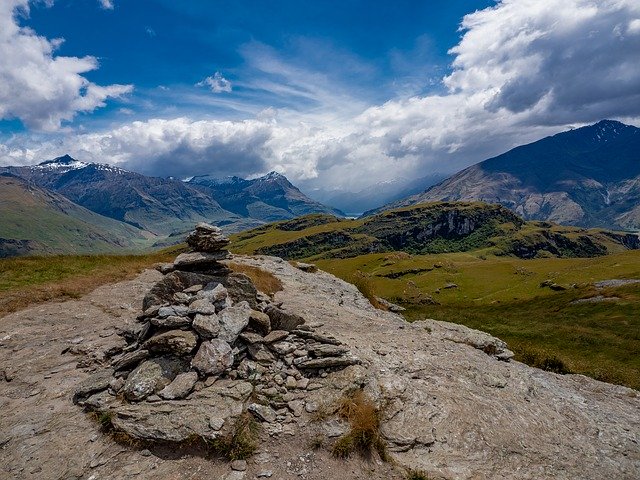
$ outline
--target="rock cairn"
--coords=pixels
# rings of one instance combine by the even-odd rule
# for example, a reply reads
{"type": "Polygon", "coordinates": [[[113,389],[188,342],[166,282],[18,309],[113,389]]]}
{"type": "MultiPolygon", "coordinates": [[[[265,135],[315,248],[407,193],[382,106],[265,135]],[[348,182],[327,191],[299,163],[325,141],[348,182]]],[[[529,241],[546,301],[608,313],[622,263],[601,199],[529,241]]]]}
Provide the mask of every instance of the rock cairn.
{"type": "Polygon", "coordinates": [[[217,227],[202,223],[186,239],[193,252],[180,254],[173,263],[159,268],[165,275],[144,298],[143,309],[135,324],[121,333],[128,344],[111,359],[108,367],[92,375],[76,391],[74,402],[88,409],[108,414],[113,426],[134,438],[156,441],[181,441],[196,435],[206,438],[215,438],[227,428],[230,420],[249,410],[258,420],[270,424],[293,421],[305,409],[305,394],[322,386],[313,380],[359,362],[337,339],[314,331],[300,316],[284,309],[267,295],[257,291],[249,277],[232,271],[223,261],[231,257],[225,248],[230,242],[217,227]]]}

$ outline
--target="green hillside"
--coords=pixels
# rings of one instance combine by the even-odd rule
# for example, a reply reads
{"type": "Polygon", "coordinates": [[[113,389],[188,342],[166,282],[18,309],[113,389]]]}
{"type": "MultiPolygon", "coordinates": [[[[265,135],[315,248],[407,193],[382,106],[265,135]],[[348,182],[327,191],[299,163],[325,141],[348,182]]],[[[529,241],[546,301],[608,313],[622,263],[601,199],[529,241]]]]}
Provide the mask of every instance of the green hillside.
{"type": "Polygon", "coordinates": [[[111,252],[126,250],[137,250],[150,245],[153,240],[151,235],[127,224],[99,215],[77,205],[58,194],[36,187],[17,177],[2,175],[0,179],[0,249],[0,257],[28,254],[111,252]]]}
{"type": "Polygon", "coordinates": [[[310,216],[266,226],[234,236],[230,250],[239,253],[261,253],[314,262],[320,268],[357,285],[366,295],[382,297],[406,308],[405,317],[410,320],[429,318],[463,324],[489,333],[506,341],[520,361],[553,371],[582,373],[602,380],[640,388],[640,284],[632,281],[640,278],[640,251],[626,249],[636,246],[637,237],[603,230],[586,230],[537,222],[524,222],[505,208],[478,203],[435,203],[401,209],[358,220],[341,220],[328,216],[310,216]],[[610,282],[600,286],[598,282],[624,278],[630,282],[610,282]]]}
{"type": "Polygon", "coordinates": [[[483,250],[484,254],[525,258],[548,257],[593,257],[640,247],[637,235],[611,232],[604,230],[560,226],[544,222],[526,222],[505,207],[477,202],[434,202],[385,212],[358,220],[345,220],[326,215],[314,215],[261,227],[235,236],[234,244],[238,252],[273,255],[285,258],[310,258],[315,259],[348,258],[364,254],[400,251],[415,254],[430,254],[483,250]],[[302,228],[292,228],[292,222],[297,226],[302,228]]]}

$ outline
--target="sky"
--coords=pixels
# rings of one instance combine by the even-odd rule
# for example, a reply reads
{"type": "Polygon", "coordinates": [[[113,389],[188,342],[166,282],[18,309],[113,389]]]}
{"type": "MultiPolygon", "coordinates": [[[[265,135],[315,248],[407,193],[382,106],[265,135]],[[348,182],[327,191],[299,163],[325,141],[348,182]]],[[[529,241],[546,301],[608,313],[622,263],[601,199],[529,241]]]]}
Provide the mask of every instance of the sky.
{"type": "Polygon", "coordinates": [[[255,176],[274,170],[284,174],[306,191],[359,191],[396,179],[414,179],[438,173],[450,173],[524,143],[609,117],[640,126],[640,0],[538,0],[324,1],[106,0],[0,0],[0,165],[30,165],[68,153],[80,160],[115,164],[144,174],[182,178],[201,174],[255,176]]]}

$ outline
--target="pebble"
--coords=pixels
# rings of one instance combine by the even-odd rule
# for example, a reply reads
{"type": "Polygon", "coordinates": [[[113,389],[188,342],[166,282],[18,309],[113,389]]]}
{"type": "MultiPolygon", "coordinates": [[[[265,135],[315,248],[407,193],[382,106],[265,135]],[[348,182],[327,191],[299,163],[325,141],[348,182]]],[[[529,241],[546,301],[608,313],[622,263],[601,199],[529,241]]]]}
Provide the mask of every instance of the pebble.
{"type": "Polygon", "coordinates": [[[231,466],[232,470],[237,471],[245,471],[247,468],[247,462],[244,460],[236,460],[231,463],[231,466]]]}

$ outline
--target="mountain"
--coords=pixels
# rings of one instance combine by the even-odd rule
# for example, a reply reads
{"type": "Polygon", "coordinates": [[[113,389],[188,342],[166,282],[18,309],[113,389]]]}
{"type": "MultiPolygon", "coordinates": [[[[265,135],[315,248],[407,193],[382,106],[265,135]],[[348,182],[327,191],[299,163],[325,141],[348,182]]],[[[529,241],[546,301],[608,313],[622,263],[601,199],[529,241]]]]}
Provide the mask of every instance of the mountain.
{"type": "Polygon", "coordinates": [[[324,205],[306,196],[284,176],[274,171],[264,176],[249,180],[233,176],[222,179],[207,175],[203,176],[195,176],[188,181],[187,185],[209,195],[219,203],[223,208],[240,216],[253,218],[266,222],[288,219],[312,213],[325,213],[334,215],[345,216],[341,211],[324,205]]]}
{"type": "Polygon", "coordinates": [[[312,192],[314,198],[326,205],[330,205],[353,216],[359,216],[363,212],[378,208],[387,204],[423,191],[427,187],[438,183],[444,179],[446,175],[435,173],[418,179],[396,178],[379,182],[362,190],[355,192],[340,190],[317,189],[312,192]]]}
{"type": "Polygon", "coordinates": [[[638,235],[597,229],[587,230],[575,227],[564,227],[545,222],[528,222],[501,205],[478,202],[433,202],[389,211],[356,220],[346,220],[326,215],[313,215],[265,226],[238,234],[233,239],[232,250],[239,253],[273,255],[288,259],[308,259],[349,258],[367,254],[402,251],[412,254],[431,254],[482,250],[483,254],[527,258],[550,257],[592,257],[640,247],[638,235]]]}
{"type": "Polygon", "coordinates": [[[138,249],[151,243],[153,236],[134,227],[90,211],[72,202],[60,194],[46,190],[10,174],[5,173],[0,175],[0,257],[28,254],[110,252],[125,249],[138,249]]]}
{"type": "Polygon", "coordinates": [[[387,205],[384,209],[396,208],[424,202],[437,201],[477,200],[504,205],[529,220],[542,220],[585,227],[598,227],[635,230],[640,228],[640,129],[615,121],[605,120],[596,124],[561,133],[512,150],[467,168],[421,193],[387,205]]]}
{"type": "Polygon", "coordinates": [[[226,211],[214,200],[207,195],[177,180],[145,176],[109,165],[80,162],[67,155],[30,167],[5,167],[4,170],[27,180],[41,187],[57,192],[72,201],[96,213],[118,220],[159,235],[166,235],[191,229],[195,223],[202,221],[217,223],[231,223],[242,219],[239,216],[226,211]]]}

